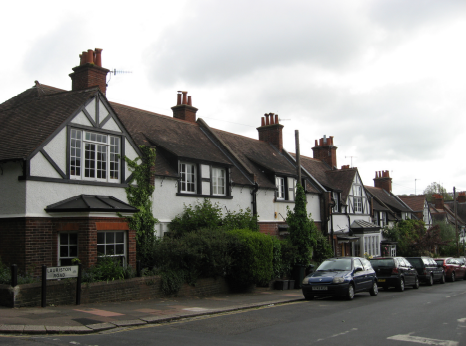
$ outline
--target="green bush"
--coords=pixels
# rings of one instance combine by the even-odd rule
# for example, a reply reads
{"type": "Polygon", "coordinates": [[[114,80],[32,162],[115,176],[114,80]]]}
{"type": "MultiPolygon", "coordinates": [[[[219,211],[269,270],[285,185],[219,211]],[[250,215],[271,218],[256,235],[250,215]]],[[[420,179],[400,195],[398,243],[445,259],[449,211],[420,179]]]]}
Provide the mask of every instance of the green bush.
{"type": "Polygon", "coordinates": [[[249,230],[233,230],[228,232],[236,237],[240,242],[235,247],[233,254],[233,262],[228,271],[226,276],[231,288],[235,290],[242,290],[247,289],[250,285],[255,284],[265,285],[273,278],[273,242],[270,236],[257,232],[252,232],[249,230]]]}
{"type": "Polygon", "coordinates": [[[297,262],[297,247],[292,244],[288,237],[287,239],[281,240],[281,257],[280,278],[287,278],[291,277],[291,274],[293,267],[297,262]]]}
{"type": "Polygon", "coordinates": [[[317,230],[316,233],[316,240],[314,249],[313,260],[318,263],[322,263],[325,259],[329,258],[334,257],[334,255],[331,244],[329,243],[328,238],[324,236],[321,232],[317,230]]]}
{"type": "Polygon", "coordinates": [[[225,216],[223,216],[222,210],[218,203],[213,204],[209,199],[205,198],[202,203],[198,203],[193,206],[189,205],[184,207],[184,211],[173,219],[169,226],[170,231],[173,237],[179,237],[187,233],[202,229],[208,229],[223,228],[224,230],[243,229],[249,229],[253,231],[258,231],[257,216],[252,214],[251,210],[248,207],[245,211],[241,209],[237,212],[235,211],[227,212],[225,216]]]}
{"type": "MultiPolygon", "coordinates": [[[[0,284],[11,284],[11,268],[2,262],[0,257],[0,284]]],[[[19,272],[18,271],[17,282],[19,284],[25,284],[37,282],[39,281],[39,279],[34,277],[34,276],[27,271],[25,273],[19,272]]]]}
{"type": "Polygon", "coordinates": [[[88,268],[83,270],[82,277],[82,282],[93,283],[91,282],[106,281],[111,281],[118,280],[127,279],[135,277],[135,270],[131,266],[123,267],[120,263],[119,259],[114,257],[108,256],[102,256],[104,257],[99,257],[98,262],[94,265],[88,268]]]}

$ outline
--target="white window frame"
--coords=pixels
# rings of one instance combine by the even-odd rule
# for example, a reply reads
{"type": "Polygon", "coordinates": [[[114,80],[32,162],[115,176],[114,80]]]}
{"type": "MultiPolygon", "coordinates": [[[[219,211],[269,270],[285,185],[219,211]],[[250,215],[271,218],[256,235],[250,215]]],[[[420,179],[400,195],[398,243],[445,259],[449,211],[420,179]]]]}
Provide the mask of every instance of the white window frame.
{"type": "Polygon", "coordinates": [[[197,180],[198,174],[197,169],[197,165],[192,163],[186,162],[180,162],[180,192],[188,194],[197,194],[197,180]]]}
{"type": "Polygon", "coordinates": [[[338,213],[339,211],[339,203],[338,199],[339,195],[337,192],[333,192],[333,194],[332,192],[333,198],[335,202],[335,204],[332,209],[333,212],[338,213]]]}
{"type": "Polygon", "coordinates": [[[60,232],[58,235],[58,264],[59,266],[66,265],[71,265],[69,264],[64,264],[63,265],[62,260],[70,260],[78,257],[78,233],[74,232],[60,232]],[[71,236],[75,237],[76,239],[76,244],[72,244],[71,241],[71,236]],[[66,256],[62,255],[62,250],[66,249],[66,256]],[[75,248],[75,255],[72,255],[72,248],[75,248]],[[62,241],[65,236],[66,236],[67,240],[66,239],[66,244],[62,241]]]}
{"type": "Polygon", "coordinates": [[[91,131],[72,128],[70,131],[70,149],[69,147],[70,162],[69,166],[70,172],[70,179],[106,182],[112,182],[116,183],[120,182],[121,172],[121,163],[120,158],[122,137],[91,131]]]}
{"type": "Polygon", "coordinates": [[[277,196],[277,200],[285,200],[286,196],[286,191],[285,178],[283,177],[276,177],[277,196]]]}
{"type": "Polygon", "coordinates": [[[382,211],[379,211],[379,226],[381,227],[385,227],[386,225],[386,219],[385,215],[386,213],[382,211]]]}
{"type": "Polygon", "coordinates": [[[119,257],[123,259],[122,265],[126,267],[127,259],[127,236],[125,231],[97,231],[97,257],[119,257]],[[103,242],[100,238],[99,235],[103,235],[103,242]],[[121,234],[123,237],[123,241],[121,241],[121,234]],[[112,246],[114,251],[110,251],[112,246]],[[119,239],[117,239],[117,234],[118,236],[119,239]],[[114,236],[109,236],[112,234],[114,236]],[[112,238],[113,237],[113,242],[111,238],[112,238]],[[102,253],[102,249],[104,250],[102,253]]]}
{"type": "Polygon", "coordinates": [[[226,194],[226,169],[222,168],[214,167],[212,169],[212,195],[217,196],[225,196],[226,194]]]}

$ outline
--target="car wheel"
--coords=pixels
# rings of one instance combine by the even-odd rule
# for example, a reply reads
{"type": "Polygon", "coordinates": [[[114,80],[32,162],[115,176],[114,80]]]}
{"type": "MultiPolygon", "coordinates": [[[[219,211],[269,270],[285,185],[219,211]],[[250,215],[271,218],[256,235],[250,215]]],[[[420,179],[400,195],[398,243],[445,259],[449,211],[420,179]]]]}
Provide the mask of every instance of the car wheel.
{"type": "Polygon", "coordinates": [[[433,277],[431,274],[428,279],[427,284],[428,286],[432,286],[434,282],[433,277]]]}
{"type": "Polygon", "coordinates": [[[369,293],[370,293],[371,296],[377,296],[378,294],[378,287],[377,282],[374,281],[371,289],[369,293]]]}
{"type": "Polygon", "coordinates": [[[305,295],[304,296],[305,300],[314,300],[314,296],[313,295],[309,295],[307,294],[305,295]]]}
{"type": "Polygon", "coordinates": [[[398,284],[397,289],[399,292],[403,292],[405,288],[405,286],[404,279],[402,278],[400,278],[400,280],[398,284]]]}
{"type": "Polygon", "coordinates": [[[415,280],[415,284],[413,286],[414,289],[419,289],[420,286],[418,277],[416,275],[415,280]]]}
{"type": "Polygon", "coordinates": [[[350,283],[348,288],[347,297],[345,297],[349,300],[353,300],[354,298],[355,292],[354,285],[350,283]]]}
{"type": "Polygon", "coordinates": [[[451,277],[451,282],[454,282],[455,280],[455,272],[452,272],[451,277]]]}
{"type": "Polygon", "coordinates": [[[445,274],[443,273],[441,278],[439,282],[441,283],[439,284],[445,284],[446,281],[445,274]]]}

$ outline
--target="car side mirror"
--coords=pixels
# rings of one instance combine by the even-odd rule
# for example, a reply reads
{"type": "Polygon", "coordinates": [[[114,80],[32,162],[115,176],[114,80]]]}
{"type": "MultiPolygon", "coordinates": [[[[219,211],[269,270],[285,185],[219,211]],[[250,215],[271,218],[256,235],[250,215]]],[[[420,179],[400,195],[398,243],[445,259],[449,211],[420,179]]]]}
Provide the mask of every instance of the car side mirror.
{"type": "Polygon", "coordinates": [[[358,266],[355,270],[355,272],[363,271],[363,268],[359,267],[358,266]]]}

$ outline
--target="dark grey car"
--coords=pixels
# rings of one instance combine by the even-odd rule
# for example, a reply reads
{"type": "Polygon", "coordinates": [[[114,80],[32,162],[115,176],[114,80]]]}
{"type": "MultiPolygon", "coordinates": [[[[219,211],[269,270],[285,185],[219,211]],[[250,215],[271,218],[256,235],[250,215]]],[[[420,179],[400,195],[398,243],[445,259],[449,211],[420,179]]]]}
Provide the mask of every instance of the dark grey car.
{"type": "Polygon", "coordinates": [[[419,280],[425,283],[430,286],[436,281],[442,284],[445,283],[445,273],[443,267],[439,265],[435,262],[433,258],[426,256],[422,256],[418,257],[405,257],[416,269],[418,273],[419,280]]]}
{"type": "Polygon", "coordinates": [[[394,287],[400,292],[404,291],[406,286],[411,286],[417,290],[419,287],[419,280],[417,271],[409,261],[402,257],[383,257],[379,258],[374,258],[370,260],[372,266],[377,275],[378,281],[378,285],[387,291],[390,287],[394,287]]]}

